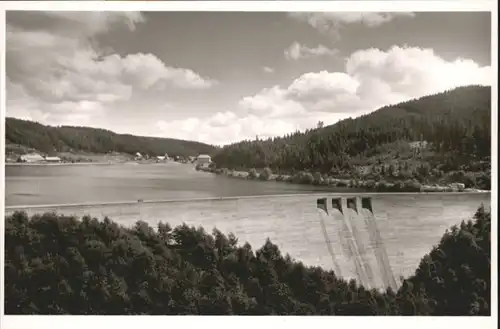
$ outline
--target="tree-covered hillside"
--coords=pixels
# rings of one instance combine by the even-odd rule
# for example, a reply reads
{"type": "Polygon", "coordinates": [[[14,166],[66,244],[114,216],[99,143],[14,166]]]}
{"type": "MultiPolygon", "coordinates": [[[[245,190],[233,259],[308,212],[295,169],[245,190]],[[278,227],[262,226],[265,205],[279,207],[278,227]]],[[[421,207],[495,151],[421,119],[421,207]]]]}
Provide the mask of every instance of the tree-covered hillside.
{"type": "Polygon", "coordinates": [[[453,171],[484,173],[488,171],[490,166],[491,140],[491,87],[469,86],[383,108],[359,118],[343,120],[333,125],[290,134],[283,137],[264,140],[245,141],[226,146],[219,150],[213,159],[218,168],[242,170],[269,168],[275,173],[293,173],[297,171],[308,171],[357,178],[372,174],[374,179],[402,179],[415,178],[422,182],[433,176],[438,177],[453,171]],[[410,142],[424,141],[428,143],[420,149],[410,142]],[[398,175],[406,171],[408,175],[398,175]]]}
{"type": "Polygon", "coordinates": [[[74,127],[64,126],[58,127],[46,126],[38,123],[12,118],[6,118],[6,143],[21,145],[38,150],[45,153],[58,152],[86,152],[99,153],[118,152],[132,154],[138,152],[151,155],[163,155],[167,152],[169,155],[188,156],[195,156],[199,154],[211,154],[217,149],[213,146],[197,142],[165,138],[142,137],[123,134],[117,134],[108,130],[83,127],[74,127]]]}
{"type": "Polygon", "coordinates": [[[133,228],[124,228],[108,219],[102,221],[85,217],[80,221],[75,218],[48,214],[28,218],[25,213],[17,213],[5,218],[5,314],[156,314],[171,315],[175,314],[322,315],[490,315],[491,259],[491,214],[481,207],[473,220],[465,222],[445,233],[439,244],[423,258],[415,274],[404,281],[398,291],[367,290],[353,280],[347,281],[319,267],[308,267],[284,254],[269,239],[263,247],[254,252],[248,243],[241,246],[234,235],[226,236],[215,229],[211,236],[202,229],[182,225],[173,229],[167,224],[160,223],[156,231],[144,222],[137,222],[133,228]]]}

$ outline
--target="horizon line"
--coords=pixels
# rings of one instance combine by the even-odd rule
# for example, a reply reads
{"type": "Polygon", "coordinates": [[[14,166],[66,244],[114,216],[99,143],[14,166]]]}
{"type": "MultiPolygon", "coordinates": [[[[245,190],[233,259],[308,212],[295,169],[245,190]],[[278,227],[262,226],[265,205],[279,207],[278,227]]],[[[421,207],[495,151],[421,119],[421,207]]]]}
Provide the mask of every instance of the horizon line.
{"type": "MultiPolygon", "coordinates": [[[[218,145],[200,141],[183,139],[171,137],[147,136],[139,135],[135,135],[131,133],[119,133],[110,129],[87,126],[60,125],[46,124],[33,120],[30,120],[7,115],[7,107],[5,110],[5,123],[8,119],[12,119],[39,124],[46,127],[57,128],[79,128],[101,130],[107,131],[117,135],[126,136],[130,136],[142,138],[165,139],[203,144],[216,148],[223,148],[224,146],[228,146],[244,142],[255,141],[251,139],[245,139],[218,145]]],[[[429,94],[418,97],[414,97],[400,102],[387,104],[361,115],[353,117],[348,117],[335,122],[322,128],[324,128],[333,126],[343,121],[356,119],[368,115],[385,108],[398,106],[410,102],[419,100],[428,97],[430,97],[453,91],[462,88],[469,88],[473,87],[490,88],[492,93],[492,85],[469,84],[471,85],[458,86],[438,92],[429,94]]],[[[303,133],[309,130],[319,129],[316,127],[313,127],[302,130],[298,129],[291,131],[289,133],[299,132],[303,133]]],[[[275,138],[281,138],[286,135],[280,135],[261,139],[264,140],[275,138]]]]}

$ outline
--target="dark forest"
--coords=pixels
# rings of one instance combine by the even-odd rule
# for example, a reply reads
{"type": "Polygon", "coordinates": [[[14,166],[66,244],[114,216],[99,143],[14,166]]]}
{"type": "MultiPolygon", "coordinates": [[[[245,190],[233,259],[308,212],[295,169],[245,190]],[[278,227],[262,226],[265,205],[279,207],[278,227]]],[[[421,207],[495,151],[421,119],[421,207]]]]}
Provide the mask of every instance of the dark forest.
{"type": "Polygon", "coordinates": [[[122,314],[277,315],[490,315],[491,259],[491,214],[481,206],[471,220],[450,228],[428,254],[423,257],[414,275],[403,280],[398,291],[366,289],[354,280],[347,281],[320,267],[309,267],[283,253],[269,240],[255,252],[248,243],[241,245],[233,234],[225,235],[216,229],[210,234],[203,229],[184,225],[173,228],[161,221],[156,230],[140,220],[132,228],[125,228],[106,218],[101,221],[95,218],[85,217],[80,219],[49,213],[30,217],[20,211],[5,219],[5,314],[122,314]]]}

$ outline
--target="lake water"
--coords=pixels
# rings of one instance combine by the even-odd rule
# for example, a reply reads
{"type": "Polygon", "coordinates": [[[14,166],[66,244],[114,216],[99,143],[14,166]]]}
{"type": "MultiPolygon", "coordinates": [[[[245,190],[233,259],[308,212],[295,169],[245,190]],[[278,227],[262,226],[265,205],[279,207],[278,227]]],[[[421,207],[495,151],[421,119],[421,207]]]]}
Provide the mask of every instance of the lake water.
{"type": "Polygon", "coordinates": [[[379,246],[370,239],[370,232],[364,225],[362,213],[342,216],[331,212],[327,215],[317,208],[316,200],[321,197],[350,196],[345,191],[327,191],[323,188],[274,182],[257,182],[224,177],[195,171],[190,165],[168,164],[161,165],[6,166],[6,214],[18,209],[24,209],[31,213],[50,211],[78,215],[88,214],[100,218],[108,216],[113,220],[128,226],[139,220],[144,220],[154,226],[161,220],[174,226],[183,223],[203,227],[209,232],[215,227],[226,233],[233,232],[241,243],[248,241],[255,250],[261,247],[268,237],[284,252],[308,265],[318,265],[332,270],[334,266],[321,225],[323,219],[328,238],[333,245],[341,275],[347,278],[358,276],[353,261],[342,252],[339,244],[342,219],[360,228],[357,243],[364,246],[375,277],[373,286],[385,286],[376,263],[374,250],[384,249],[395,277],[412,275],[420,259],[437,243],[447,228],[471,217],[481,203],[490,206],[490,193],[466,194],[462,193],[448,194],[369,194],[372,198],[374,220],[379,229],[383,246],[379,246]],[[41,206],[37,208],[24,207],[24,205],[43,205],[71,203],[111,202],[126,200],[136,201],[131,203],[84,206],[41,206]],[[138,199],[151,200],[170,199],[179,201],[167,202],[137,202],[138,199]],[[198,201],[180,201],[191,198],[216,198],[198,201]]]}
{"type": "Polygon", "coordinates": [[[166,164],[136,164],[104,165],[10,165],[5,167],[6,187],[5,206],[22,205],[32,205],[78,203],[91,203],[123,201],[181,199],[266,195],[305,193],[325,191],[329,188],[304,185],[289,184],[281,182],[258,182],[234,178],[230,178],[208,173],[196,171],[192,165],[175,163],[171,162],[166,164]]]}

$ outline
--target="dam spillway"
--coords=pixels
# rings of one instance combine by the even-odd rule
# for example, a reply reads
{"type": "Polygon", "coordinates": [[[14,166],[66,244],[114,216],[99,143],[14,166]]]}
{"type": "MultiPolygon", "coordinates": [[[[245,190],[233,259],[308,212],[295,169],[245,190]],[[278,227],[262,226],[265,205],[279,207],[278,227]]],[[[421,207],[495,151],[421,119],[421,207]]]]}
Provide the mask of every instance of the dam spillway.
{"type": "MultiPolygon", "coordinates": [[[[121,225],[131,226],[140,219],[155,227],[159,221],[168,222],[172,227],[184,223],[194,226],[203,226],[208,233],[215,227],[225,233],[233,232],[241,244],[249,241],[254,251],[260,248],[268,237],[286,254],[306,265],[317,266],[333,270],[341,277],[358,279],[357,269],[363,269],[367,273],[363,260],[369,265],[375,287],[382,288],[396,284],[386,273],[389,266],[395,278],[407,277],[413,274],[421,259],[439,241],[445,230],[461,221],[470,219],[482,202],[487,208],[492,200],[490,194],[384,194],[317,193],[313,194],[294,194],[275,196],[263,196],[197,199],[193,200],[153,200],[92,204],[49,205],[31,206],[7,206],[5,210],[6,216],[20,210],[25,211],[30,215],[51,212],[80,217],[86,215],[102,219],[106,216],[121,225]],[[357,197],[358,215],[354,216],[353,211],[346,218],[346,197],[357,197]],[[352,222],[357,230],[359,240],[364,248],[364,256],[359,255],[353,245],[352,222]],[[363,197],[372,199],[372,211],[363,205],[363,197]],[[317,200],[325,198],[326,212],[318,208],[317,200]],[[331,245],[331,252],[326,244],[324,231],[326,231],[331,245]],[[331,253],[335,255],[336,266],[333,262],[331,253]],[[324,222],[324,229],[321,223],[322,218],[324,222]],[[364,226],[371,225],[367,230],[364,226]],[[372,224],[374,218],[376,226],[372,224]]],[[[364,280],[370,281],[369,276],[358,272],[364,280]]]]}
{"type": "MultiPolygon", "coordinates": [[[[372,201],[370,197],[349,197],[347,198],[332,198],[332,208],[328,210],[326,198],[318,199],[317,203],[321,225],[331,227],[329,232],[327,228],[323,230],[327,247],[332,257],[334,268],[344,268],[344,272],[348,272],[367,288],[390,288],[397,290],[397,285],[383,242],[373,211],[372,201]],[[341,266],[336,260],[337,258],[344,260],[341,266]],[[332,243],[332,239],[338,241],[332,243]]],[[[342,271],[338,270],[340,276],[342,271]]]]}

